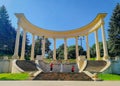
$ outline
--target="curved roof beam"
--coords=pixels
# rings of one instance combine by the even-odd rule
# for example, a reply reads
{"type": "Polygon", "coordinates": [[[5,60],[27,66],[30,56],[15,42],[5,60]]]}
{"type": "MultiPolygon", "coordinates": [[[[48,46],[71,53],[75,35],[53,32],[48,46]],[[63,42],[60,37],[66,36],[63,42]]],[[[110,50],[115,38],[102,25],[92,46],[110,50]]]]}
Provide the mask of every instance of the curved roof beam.
{"type": "Polygon", "coordinates": [[[98,29],[102,23],[104,23],[103,19],[104,19],[107,14],[105,13],[99,13],[93,21],[88,24],[84,26],[73,30],[65,31],[57,31],[47,30],[36,26],[29,22],[26,18],[23,13],[15,13],[15,14],[19,21],[20,26],[25,30],[33,34],[40,36],[45,36],[47,38],[72,38],[78,36],[83,36],[88,34],[98,29]]]}

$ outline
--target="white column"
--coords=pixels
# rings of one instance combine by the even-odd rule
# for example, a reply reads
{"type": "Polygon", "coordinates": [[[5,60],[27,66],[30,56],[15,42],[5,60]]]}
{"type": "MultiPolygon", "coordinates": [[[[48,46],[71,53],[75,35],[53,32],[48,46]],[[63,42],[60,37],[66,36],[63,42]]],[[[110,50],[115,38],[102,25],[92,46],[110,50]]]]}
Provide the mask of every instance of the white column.
{"type": "Polygon", "coordinates": [[[13,59],[18,59],[19,58],[18,53],[19,48],[19,44],[20,32],[20,26],[18,22],[18,25],[16,37],[15,47],[14,52],[13,59]]]}
{"type": "Polygon", "coordinates": [[[90,60],[90,51],[89,46],[88,35],[86,35],[86,43],[87,55],[87,59],[90,60]]]}
{"type": "Polygon", "coordinates": [[[25,49],[26,37],[26,32],[27,31],[23,30],[23,34],[22,45],[21,57],[20,60],[24,60],[25,53],[25,49]]]}
{"type": "Polygon", "coordinates": [[[108,59],[108,53],[106,41],[104,28],[104,23],[102,23],[101,26],[102,36],[103,46],[104,54],[104,58],[102,59],[108,59]]]}
{"type": "Polygon", "coordinates": [[[56,38],[54,38],[54,47],[53,56],[53,60],[56,60],[56,38]]]}
{"type": "Polygon", "coordinates": [[[36,35],[32,34],[32,40],[31,53],[31,60],[34,60],[34,52],[35,40],[35,36],[36,35]]]}
{"type": "Polygon", "coordinates": [[[76,41],[76,60],[78,58],[79,54],[78,43],[78,37],[75,37],[76,41]]]}
{"type": "Polygon", "coordinates": [[[42,44],[42,60],[45,56],[45,37],[43,35],[42,44]]]}
{"type": "Polygon", "coordinates": [[[67,40],[68,39],[64,38],[64,60],[65,60],[69,59],[67,57],[67,40]]]}
{"type": "Polygon", "coordinates": [[[97,30],[93,33],[95,33],[95,37],[96,45],[96,54],[97,60],[100,60],[100,52],[98,39],[98,31],[97,30]]]}

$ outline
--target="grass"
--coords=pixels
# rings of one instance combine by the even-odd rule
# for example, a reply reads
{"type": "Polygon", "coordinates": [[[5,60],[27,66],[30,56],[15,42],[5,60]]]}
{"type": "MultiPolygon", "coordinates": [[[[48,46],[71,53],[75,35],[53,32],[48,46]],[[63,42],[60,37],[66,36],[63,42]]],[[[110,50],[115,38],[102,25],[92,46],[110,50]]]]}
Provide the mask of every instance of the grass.
{"type": "Polygon", "coordinates": [[[8,73],[4,73],[0,74],[0,80],[28,80],[29,78],[29,74],[27,73],[14,73],[16,74],[8,73]]]}
{"type": "MultiPolygon", "coordinates": [[[[44,58],[44,62],[49,63],[54,60],[51,59],[48,59],[44,58]]],[[[67,60],[71,63],[76,63],[76,59],[69,59],[67,60]]],[[[66,62],[63,58],[62,61],[64,64],[66,62]]]]}
{"type": "Polygon", "coordinates": [[[120,75],[112,74],[98,74],[98,77],[103,80],[108,81],[113,81],[120,80],[120,75]]]}
{"type": "MultiPolygon", "coordinates": [[[[95,62],[96,58],[97,57],[92,58],[94,57],[90,58],[90,60],[94,60],[95,62]]],[[[100,59],[101,61],[103,57],[100,57],[100,59]]]]}
{"type": "Polygon", "coordinates": [[[96,58],[90,58],[90,60],[94,60],[95,62],[96,58]]]}
{"type": "Polygon", "coordinates": [[[4,57],[8,57],[8,59],[11,59],[13,55],[1,55],[0,53],[0,59],[4,59],[4,57]]]}

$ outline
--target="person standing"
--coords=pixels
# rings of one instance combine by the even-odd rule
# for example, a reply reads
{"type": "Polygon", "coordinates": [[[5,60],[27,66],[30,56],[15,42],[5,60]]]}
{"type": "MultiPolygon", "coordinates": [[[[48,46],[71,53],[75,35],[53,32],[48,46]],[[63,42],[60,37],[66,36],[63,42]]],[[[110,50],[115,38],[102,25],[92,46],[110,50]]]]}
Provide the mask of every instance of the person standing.
{"type": "Polygon", "coordinates": [[[54,71],[53,70],[53,63],[51,61],[50,66],[50,72],[54,71]]]}
{"type": "Polygon", "coordinates": [[[74,64],[71,69],[71,72],[74,72],[75,70],[74,64]]]}

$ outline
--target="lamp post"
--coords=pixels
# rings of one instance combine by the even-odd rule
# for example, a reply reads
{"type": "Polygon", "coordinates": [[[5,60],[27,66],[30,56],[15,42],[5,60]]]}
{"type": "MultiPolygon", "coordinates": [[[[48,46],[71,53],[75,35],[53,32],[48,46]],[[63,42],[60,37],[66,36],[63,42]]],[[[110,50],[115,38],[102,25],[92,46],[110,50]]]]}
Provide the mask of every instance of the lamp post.
{"type": "MultiPolygon", "coordinates": [[[[81,47],[82,49],[82,41],[84,40],[84,36],[80,36],[79,35],[78,40],[80,40],[81,47]]],[[[80,52],[80,55],[82,55],[82,52],[80,52]]]]}

